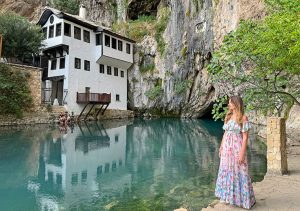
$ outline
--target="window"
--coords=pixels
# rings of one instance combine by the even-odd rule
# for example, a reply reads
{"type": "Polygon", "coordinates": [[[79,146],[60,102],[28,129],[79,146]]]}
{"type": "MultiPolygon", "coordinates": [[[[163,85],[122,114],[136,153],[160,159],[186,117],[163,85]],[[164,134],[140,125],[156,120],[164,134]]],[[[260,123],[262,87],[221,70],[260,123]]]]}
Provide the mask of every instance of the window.
{"type": "Polygon", "coordinates": [[[52,15],[50,18],[50,23],[51,25],[54,21],[54,17],[52,15]]]}
{"type": "Polygon", "coordinates": [[[81,40],[81,29],[78,27],[74,26],[74,38],[80,40],[81,40]]]}
{"type": "Polygon", "coordinates": [[[126,43],[126,53],[129,54],[131,53],[131,47],[129,43],[126,43]]]}
{"type": "Polygon", "coordinates": [[[51,70],[55,70],[57,65],[57,59],[52,59],[51,62],[51,70]]]}
{"type": "Polygon", "coordinates": [[[116,101],[120,101],[120,95],[118,94],[116,94],[116,101]]]}
{"type": "Polygon", "coordinates": [[[71,184],[73,185],[77,185],[78,183],[78,173],[73,173],[72,175],[71,184]]]}
{"type": "Polygon", "coordinates": [[[64,35],[69,36],[71,36],[71,25],[67,23],[64,23],[64,35]]]}
{"type": "Polygon", "coordinates": [[[111,66],[107,66],[107,74],[109,75],[113,74],[111,72],[111,66]]]}
{"type": "Polygon", "coordinates": [[[118,68],[115,67],[114,70],[114,76],[118,76],[118,68]]]}
{"type": "Polygon", "coordinates": [[[90,61],[84,60],[84,70],[89,71],[90,71],[90,61]]]}
{"type": "Polygon", "coordinates": [[[84,183],[87,181],[87,170],[83,171],[82,170],[81,177],[81,182],[84,183]]]}
{"type": "Polygon", "coordinates": [[[43,35],[44,39],[47,39],[47,27],[43,27],[45,28],[42,28],[42,32],[44,36],[43,35]]]}
{"type": "Polygon", "coordinates": [[[47,38],[52,38],[54,35],[54,25],[53,25],[49,27],[49,37],[47,38]]]}
{"type": "Polygon", "coordinates": [[[124,77],[124,71],[120,71],[121,73],[121,77],[124,77]]]}
{"type": "Polygon", "coordinates": [[[102,45],[102,34],[96,34],[96,45],[102,45]]]}
{"type": "Polygon", "coordinates": [[[119,140],[119,135],[115,135],[115,142],[118,142],[119,140]]]}
{"type": "Polygon", "coordinates": [[[99,71],[100,73],[104,73],[104,65],[102,64],[100,64],[100,68],[99,71]]]}
{"type": "Polygon", "coordinates": [[[119,51],[123,51],[123,42],[119,40],[118,41],[118,49],[119,51]]]}
{"type": "Polygon", "coordinates": [[[65,68],[65,58],[60,58],[60,67],[58,68],[63,69],[65,68]]]}
{"type": "Polygon", "coordinates": [[[112,164],[112,171],[116,171],[116,167],[117,167],[116,161],[113,161],[112,164]]]}
{"type": "Polygon", "coordinates": [[[56,36],[61,36],[61,23],[57,23],[59,24],[56,24],[56,36]]]}
{"type": "Polygon", "coordinates": [[[75,58],[75,65],[74,65],[76,69],[81,69],[81,59],[77,58],[75,58]]]}
{"type": "Polygon", "coordinates": [[[104,172],[107,173],[108,173],[110,168],[110,164],[108,163],[105,164],[104,172]]]}
{"type": "Polygon", "coordinates": [[[84,42],[90,43],[90,32],[85,30],[82,32],[84,33],[83,36],[84,42]]]}
{"type": "Polygon", "coordinates": [[[100,166],[98,166],[97,169],[97,176],[101,175],[103,171],[103,169],[102,165],[100,166]]]}
{"type": "Polygon", "coordinates": [[[117,49],[117,40],[114,38],[112,38],[112,47],[113,49],[117,49]]]}
{"type": "Polygon", "coordinates": [[[110,36],[106,35],[105,36],[105,46],[110,47],[110,36]]]}

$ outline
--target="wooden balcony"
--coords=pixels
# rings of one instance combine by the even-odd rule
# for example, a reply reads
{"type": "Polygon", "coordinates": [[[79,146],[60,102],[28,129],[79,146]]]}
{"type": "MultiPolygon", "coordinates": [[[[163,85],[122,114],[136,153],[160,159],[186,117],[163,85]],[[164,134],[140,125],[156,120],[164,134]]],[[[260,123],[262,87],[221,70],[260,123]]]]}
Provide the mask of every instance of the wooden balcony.
{"type": "Polygon", "coordinates": [[[103,93],[77,93],[77,103],[83,103],[100,104],[109,104],[111,101],[111,94],[103,93]]]}

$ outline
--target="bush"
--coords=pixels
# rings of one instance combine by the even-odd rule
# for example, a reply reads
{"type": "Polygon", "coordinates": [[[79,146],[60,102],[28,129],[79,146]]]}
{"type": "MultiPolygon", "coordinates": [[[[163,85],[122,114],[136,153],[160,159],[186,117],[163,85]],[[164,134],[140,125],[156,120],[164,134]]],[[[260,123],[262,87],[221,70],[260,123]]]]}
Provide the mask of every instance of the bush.
{"type": "Polygon", "coordinates": [[[21,117],[24,110],[32,105],[32,99],[27,80],[26,74],[19,71],[13,71],[11,67],[5,64],[0,64],[0,94],[1,92],[0,99],[0,114],[12,114],[18,117],[21,117]]]}
{"type": "Polygon", "coordinates": [[[178,95],[185,93],[187,90],[188,89],[192,86],[192,81],[190,80],[183,80],[185,81],[176,82],[174,88],[174,93],[178,95]]]}
{"type": "Polygon", "coordinates": [[[155,86],[145,93],[145,94],[150,100],[154,100],[158,98],[158,97],[162,95],[163,89],[162,91],[161,85],[157,85],[155,86]]]}
{"type": "Polygon", "coordinates": [[[153,72],[153,71],[155,68],[155,63],[151,63],[149,64],[145,64],[140,66],[140,72],[143,73],[149,72],[153,72]]]}

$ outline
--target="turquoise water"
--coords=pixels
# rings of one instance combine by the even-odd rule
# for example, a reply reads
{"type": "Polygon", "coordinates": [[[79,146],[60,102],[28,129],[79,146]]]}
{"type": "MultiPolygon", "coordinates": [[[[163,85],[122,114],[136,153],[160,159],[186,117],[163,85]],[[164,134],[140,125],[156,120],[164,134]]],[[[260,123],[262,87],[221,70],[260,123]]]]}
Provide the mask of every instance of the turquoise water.
{"type": "MultiPolygon", "coordinates": [[[[41,125],[24,128],[0,128],[0,210],[117,210],[173,210],[174,208],[185,207],[191,210],[199,210],[209,204],[214,198],[214,190],[219,162],[217,150],[222,136],[222,123],[206,120],[155,119],[157,120],[112,121],[82,124],[66,130],[57,126],[41,125]]],[[[251,141],[248,153],[252,181],[261,181],[266,171],[266,150],[263,144],[256,141],[251,141]]]]}

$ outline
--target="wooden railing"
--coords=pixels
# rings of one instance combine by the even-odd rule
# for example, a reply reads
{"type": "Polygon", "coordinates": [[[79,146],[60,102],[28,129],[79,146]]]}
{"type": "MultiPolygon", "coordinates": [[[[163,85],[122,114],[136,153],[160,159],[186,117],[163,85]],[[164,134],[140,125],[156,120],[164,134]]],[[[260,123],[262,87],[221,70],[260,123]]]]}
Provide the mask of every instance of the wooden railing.
{"type": "Polygon", "coordinates": [[[111,94],[103,93],[77,93],[77,103],[92,103],[109,104],[111,101],[111,94]]]}

